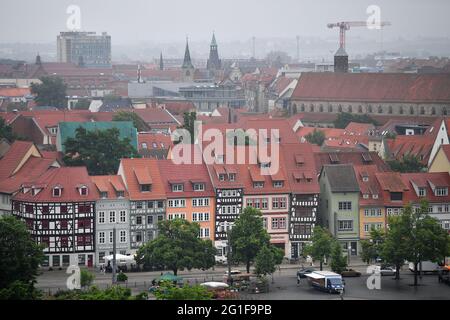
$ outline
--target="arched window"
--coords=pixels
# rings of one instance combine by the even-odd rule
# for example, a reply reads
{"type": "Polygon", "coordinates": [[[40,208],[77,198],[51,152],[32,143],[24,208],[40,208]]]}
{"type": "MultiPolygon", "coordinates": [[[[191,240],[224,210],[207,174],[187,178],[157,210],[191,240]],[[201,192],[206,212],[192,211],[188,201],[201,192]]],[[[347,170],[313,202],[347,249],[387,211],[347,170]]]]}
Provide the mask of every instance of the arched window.
{"type": "Polygon", "coordinates": [[[388,113],[391,114],[393,113],[393,109],[392,106],[389,106],[388,109],[388,113]]]}
{"type": "Polygon", "coordinates": [[[324,105],[320,104],[319,111],[322,112],[323,112],[323,106],[324,105]]]}
{"type": "Polygon", "coordinates": [[[404,113],[403,106],[400,106],[399,113],[402,114],[404,113]]]}
{"type": "Polygon", "coordinates": [[[353,112],[352,107],[350,104],[348,107],[348,112],[351,113],[353,112]]]}
{"type": "Polygon", "coordinates": [[[298,110],[297,109],[297,105],[294,103],[292,107],[292,113],[295,114],[296,114],[298,110]]]}
{"type": "Polygon", "coordinates": [[[333,108],[331,104],[328,106],[328,112],[333,112],[333,108]]]}
{"type": "Polygon", "coordinates": [[[368,107],[368,113],[372,113],[372,107],[370,104],[368,107]]]}
{"type": "Polygon", "coordinates": [[[431,112],[432,115],[435,115],[436,113],[435,107],[432,107],[431,112]]]}
{"type": "Polygon", "coordinates": [[[362,107],[360,104],[358,107],[358,113],[362,113],[363,111],[362,112],[362,107]]]}
{"type": "Polygon", "coordinates": [[[383,113],[382,106],[380,106],[382,105],[378,106],[378,112],[379,114],[383,113]]]}
{"type": "Polygon", "coordinates": [[[312,103],[310,106],[310,112],[314,112],[314,106],[312,103]]]}
{"type": "Polygon", "coordinates": [[[338,107],[338,112],[342,112],[342,107],[340,104],[338,107]]]}
{"type": "Polygon", "coordinates": [[[421,106],[420,109],[420,114],[424,115],[425,114],[425,110],[424,106],[421,106]]]}
{"type": "Polygon", "coordinates": [[[414,114],[414,110],[413,106],[410,106],[410,114],[413,115],[414,114]]]}
{"type": "Polygon", "coordinates": [[[447,115],[448,112],[447,111],[446,107],[442,107],[442,115],[447,115]]]}
{"type": "Polygon", "coordinates": [[[304,112],[305,110],[305,106],[302,102],[301,109],[301,111],[304,112]]]}

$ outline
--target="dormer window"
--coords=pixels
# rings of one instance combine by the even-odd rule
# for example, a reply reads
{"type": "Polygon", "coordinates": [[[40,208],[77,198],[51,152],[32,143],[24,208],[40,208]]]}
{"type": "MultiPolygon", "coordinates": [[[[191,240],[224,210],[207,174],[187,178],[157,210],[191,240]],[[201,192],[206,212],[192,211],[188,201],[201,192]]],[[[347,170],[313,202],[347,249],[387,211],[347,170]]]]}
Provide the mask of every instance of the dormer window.
{"type": "Polygon", "coordinates": [[[253,185],[254,188],[263,188],[264,186],[264,182],[254,182],[253,185]]]}
{"type": "Polygon", "coordinates": [[[118,191],[117,190],[116,195],[118,198],[123,198],[124,196],[124,191],[118,191]]]}
{"type": "Polygon", "coordinates": [[[422,197],[426,196],[426,189],[422,187],[421,187],[417,190],[420,192],[418,192],[420,197],[422,197]]]}
{"type": "Polygon", "coordinates": [[[151,190],[151,184],[141,184],[140,186],[141,192],[150,192],[151,190]]]}
{"type": "Polygon", "coordinates": [[[436,187],[435,192],[435,196],[447,196],[448,194],[448,188],[444,187],[436,187]]]}
{"type": "Polygon", "coordinates": [[[182,192],[184,189],[183,184],[173,184],[172,187],[172,192],[182,192]]]}
{"type": "Polygon", "coordinates": [[[204,191],[205,189],[205,185],[202,183],[195,183],[193,186],[194,191],[204,191]]]}
{"type": "Polygon", "coordinates": [[[221,181],[225,181],[225,174],[219,174],[219,180],[221,181]]]}
{"type": "Polygon", "coordinates": [[[85,196],[88,194],[88,188],[86,186],[82,186],[79,190],[80,190],[80,195],[85,196]]]}
{"type": "Polygon", "coordinates": [[[107,192],[100,192],[100,197],[103,198],[107,198],[107,192]]]}
{"type": "Polygon", "coordinates": [[[272,163],[268,162],[266,163],[261,163],[260,166],[262,168],[270,168],[271,164],[272,163]]]}
{"type": "Polygon", "coordinates": [[[365,193],[364,192],[363,197],[364,199],[368,199],[369,198],[369,194],[365,193]]]}
{"type": "Polygon", "coordinates": [[[143,149],[147,149],[148,147],[147,148],[147,143],[143,143],[141,144],[142,148],[143,149]]]}
{"type": "Polygon", "coordinates": [[[282,188],[284,186],[284,182],[282,181],[274,181],[273,183],[273,187],[276,188],[282,188]]]}
{"type": "Polygon", "coordinates": [[[362,180],[364,181],[362,182],[368,182],[369,180],[368,176],[363,176],[362,180]]]}
{"type": "Polygon", "coordinates": [[[152,145],[153,148],[157,148],[157,143],[155,142],[153,142],[152,145]]]}
{"type": "Polygon", "coordinates": [[[57,187],[53,188],[53,196],[56,197],[60,197],[61,195],[61,188],[57,187]]]}
{"type": "Polygon", "coordinates": [[[42,189],[40,188],[32,188],[32,195],[34,196],[38,194],[42,189]]]}
{"type": "Polygon", "coordinates": [[[57,127],[52,127],[50,128],[49,129],[49,130],[52,135],[56,135],[57,133],[57,127]]]}
{"type": "Polygon", "coordinates": [[[229,176],[229,180],[231,181],[235,181],[236,179],[236,174],[234,173],[230,173],[229,176]]]}
{"type": "Polygon", "coordinates": [[[372,197],[374,199],[378,199],[378,194],[373,194],[372,197]]]}

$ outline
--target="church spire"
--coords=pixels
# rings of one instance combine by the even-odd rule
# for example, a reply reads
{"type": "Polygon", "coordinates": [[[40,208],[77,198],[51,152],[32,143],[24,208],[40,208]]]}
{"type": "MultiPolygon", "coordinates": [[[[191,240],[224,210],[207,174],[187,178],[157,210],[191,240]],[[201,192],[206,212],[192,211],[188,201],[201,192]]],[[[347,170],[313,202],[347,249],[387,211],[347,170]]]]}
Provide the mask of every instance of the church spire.
{"type": "Polygon", "coordinates": [[[210,51],[209,58],[207,61],[207,69],[212,71],[221,69],[221,62],[219,58],[217,44],[215,36],[215,35],[214,31],[213,34],[210,46],[210,51]]]}
{"type": "Polygon", "coordinates": [[[40,55],[38,52],[36,57],[35,64],[37,65],[41,65],[42,64],[40,55]]]}
{"type": "Polygon", "coordinates": [[[194,67],[191,61],[190,53],[189,48],[188,42],[188,38],[186,38],[186,45],[184,59],[182,67],[184,69],[194,69],[194,67]]]}
{"type": "Polygon", "coordinates": [[[160,70],[164,70],[164,65],[162,53],[161,51],[160,55],[159,68],[160,70]]]}

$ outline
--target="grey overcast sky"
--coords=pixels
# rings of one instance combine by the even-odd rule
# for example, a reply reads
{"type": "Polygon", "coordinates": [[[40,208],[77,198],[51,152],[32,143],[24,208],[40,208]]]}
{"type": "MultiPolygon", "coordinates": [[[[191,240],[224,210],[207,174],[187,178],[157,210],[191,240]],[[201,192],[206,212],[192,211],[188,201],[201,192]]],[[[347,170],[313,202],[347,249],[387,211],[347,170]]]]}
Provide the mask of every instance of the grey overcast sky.
{"type": "MultiPolygon", "coordinates": [[[[42,43],[55,41],[57,33],[66,30],[67,8],[70,4],[78,5],[81,9],[81,21],[82,31],[107,31],[112,37],[113,44],[131,44],[156,41],[180,41],[188,35],[191,40],[198,41],[209,40],[213,29],[219,41],[246,40],[253,36],[260,37],[282,37],[309,36],[330,37],[337,36],[337,30],[328,30],[326,23],[348,20],[367,20],[366,8],[373,3],[381,7],[381,20],[391,21],[392,25],[384,33],[385,38],[450,37],[450,1],[446,0],[268,0],[37,0],[0,0],[0,42],[42,43]]],[[[362,28],[352,30],[352,34],[363,37],[373,31],[362,28]]]]}

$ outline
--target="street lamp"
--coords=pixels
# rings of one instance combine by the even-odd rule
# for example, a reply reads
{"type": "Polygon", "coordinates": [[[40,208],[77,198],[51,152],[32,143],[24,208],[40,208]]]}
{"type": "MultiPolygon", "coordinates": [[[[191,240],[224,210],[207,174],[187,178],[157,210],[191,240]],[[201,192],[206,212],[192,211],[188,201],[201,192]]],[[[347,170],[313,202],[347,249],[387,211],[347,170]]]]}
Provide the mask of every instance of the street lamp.
{"type": "Polygon", "coordinates": [[[348,267],[350,264],[350,259],[351,249],[351,245],[349,244],[347,248],[348,249],[347,254],[348,260],[347,258],[348,262],[348,267]]]}
{"type": "Polygon", "coordinates": [[[113,233],[113,255],[112,272],[112,284],[115,285],[116,283],[116,246],[116,227],[114,224],[113,233]]]}

